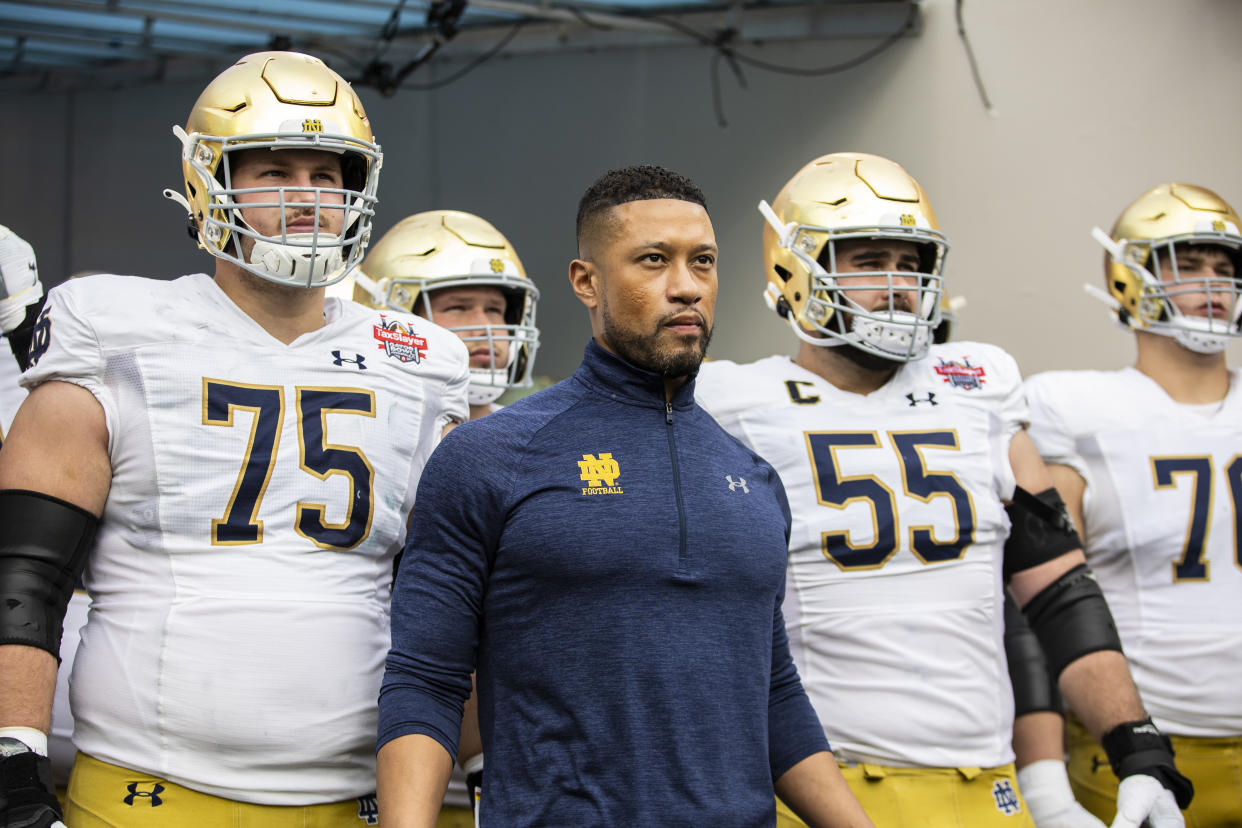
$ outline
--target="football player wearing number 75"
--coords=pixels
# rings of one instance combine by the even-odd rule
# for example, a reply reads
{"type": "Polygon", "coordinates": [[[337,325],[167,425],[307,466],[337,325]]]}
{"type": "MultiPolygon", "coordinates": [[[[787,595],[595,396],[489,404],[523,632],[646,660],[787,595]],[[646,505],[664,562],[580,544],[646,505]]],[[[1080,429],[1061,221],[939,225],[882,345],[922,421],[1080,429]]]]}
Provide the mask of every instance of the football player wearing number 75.
{"type": "Polygon", "coordinates": [[[347,83],[318,59],[288,51],[247,55],[208,84],[178,135],[187,195],[168,194],[187,208],[194,237],[215,259],[214,277],[198,273],[167,282],[112,274],[73,280],[53,289],[35,328],[24,385],[30,390],[0,454],[0,796],[0,825],[51,826],[61,817],[46,769],[46,738],[64,606],[82,569],[92,602],[70,684],[77,753],[63,820],[76,828],[109,826],[342,826],[374,824],[375,705],[388,638],[388,604],[393,565],[424,463],[444,429],[467,418],[468,357],[455,335],[413,316],[325,298],[324,287],[347,276],[367,246],[381,156],[361,103],[347,83]]]}
{"type": "MultiPolygon", "coordinates": [[[[966,828],[1035,825],[1017,784],[1010,738],[1014,708],[1003,643],[1003,584],[1022,607],[1066,698],[1124,778],[1115,826],[1179,827],[1191,789],[1149,721],[1128,672],[1111,616],[1034,444],[1025,430],[1027,415],[1019,372],[1011,356],[993,346],[971,342],[931,343],[939,317],[946,243],[923,189],[897,164],[874,155],[839,153],[814,159],[790,179],[771,206],[762,201],[767,304],[789,323],[800,344],[796,359],[778,356],[745,365],[711,362],[699,374],[697,399],[724,427],[775,466],[790,494],[792,517],[785,616],[795,663],[848,782],[877,827],[966,828]]],[[[782,814],[780,825],[797,825],[792,815],[782,814]]]]}

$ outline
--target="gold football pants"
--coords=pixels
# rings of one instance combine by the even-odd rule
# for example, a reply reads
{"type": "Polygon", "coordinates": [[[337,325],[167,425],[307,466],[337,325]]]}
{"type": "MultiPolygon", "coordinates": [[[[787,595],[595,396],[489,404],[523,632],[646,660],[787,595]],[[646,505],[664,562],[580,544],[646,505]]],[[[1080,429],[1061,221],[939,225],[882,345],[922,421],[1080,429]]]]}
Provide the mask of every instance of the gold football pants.
{"type": "Polygon", "coordinates": [[[271,806],[235,801],[192,790],[156,776],[103,762],[78,752],[72,771],[65,808],[66,825],[76,828],[358,828],[378,825],[378,813],[374,794],[346,801],[305,806],[271,806]]]}
{"type": "MultiPolygon", "coordinates": [[[[1013,764],[989,769],[971,768],[908,768],[881,766],[864,763],[850,766],[842,765],[841,771],[850,787],[877,828],[1035,828],[1019,792],[1013,764]]],[[[778,799],[777,828],[803,828],[804,824],[778,799]]]]}
{"type": "MultiPolygon", "coordinates": [[[[1242,738],[1198,738],[1170,735],[1178,770],[1193,781],[1195,792],[1190,808],[1184,813],[1187,828],[1242,828],[1242,738]]],[[[1067,720],[1066,739],[1069,754],[1068,771],[1075,797],[1088,810],[1107,823],[1115,816],[1118,781],[1111,769],[1105,752],[1080,722],[1072,716],[1067,720]]]]}

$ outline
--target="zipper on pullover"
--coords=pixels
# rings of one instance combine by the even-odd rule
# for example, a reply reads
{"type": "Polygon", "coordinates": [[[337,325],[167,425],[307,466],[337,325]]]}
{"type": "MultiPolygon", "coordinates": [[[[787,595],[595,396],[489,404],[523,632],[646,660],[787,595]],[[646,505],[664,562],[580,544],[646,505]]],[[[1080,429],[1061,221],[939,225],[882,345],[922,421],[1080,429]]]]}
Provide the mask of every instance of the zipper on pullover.
{"type": "Polygon", "coordinates": [[[672,466],[674,491],[677,505],[679,522],[679,542],[677,562],[677,573],[686,575],[687,567],[686,555],[687,549],[687,522],[680,478],[679,464],[673,428],[673,410],[671,402],[666,400],[665,412],[666,430],[672,466]]]}

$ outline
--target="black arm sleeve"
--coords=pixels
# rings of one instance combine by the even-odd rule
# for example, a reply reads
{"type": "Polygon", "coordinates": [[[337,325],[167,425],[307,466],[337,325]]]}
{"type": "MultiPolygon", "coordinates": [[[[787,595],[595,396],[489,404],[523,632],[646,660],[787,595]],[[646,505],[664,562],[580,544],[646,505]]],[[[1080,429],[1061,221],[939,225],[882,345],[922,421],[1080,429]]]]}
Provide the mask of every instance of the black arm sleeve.
{"type": "Polygon", "coordinates": [[[1004,608],[1005,628],[1004,640],[1009,672],[1013,689],[1016,716],[1037,712],[1063,713],[1063,703],[1055,681],[1049,674],[1042,647],[1013,598],[1006,591],[1004,608]]]}
{"type": "Polygon", "coordinates": [[[1,490],[0,495],[0,644],[20,644],[44,649],[58,659],[64,614],[77,580],[85,565],[99,521],[95,516],[72,504],[38,492],[18,490],[1,490]]]}

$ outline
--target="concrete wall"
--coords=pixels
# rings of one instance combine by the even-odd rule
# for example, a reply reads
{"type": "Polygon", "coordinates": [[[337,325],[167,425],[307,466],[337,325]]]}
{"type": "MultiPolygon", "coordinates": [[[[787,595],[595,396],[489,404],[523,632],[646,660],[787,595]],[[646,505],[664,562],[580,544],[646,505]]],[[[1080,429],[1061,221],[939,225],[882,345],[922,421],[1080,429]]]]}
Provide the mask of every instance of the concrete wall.
{"type": "MultiPolygon", "coordinates": [[[[722,286],[714,356],[741,360],[796,349],[791,333],[761,304],[758,198],[772,198],[789,176],[814,155],[845,149],[878,153],[898,160],[923,184],[953,245],[948,268],[950,290],[967,298],[957,337],[996,342],[1011,350],[1028,373],[1059,367],[1115,367],[1132,360],[1131,337],[1110,325],[1104,306],[1084,295],[1080,285],[1101,280],[1101,252],[1088,234],[1094,224],[1108,228],[1122,207],[1149,186],[1171,179],[1199,183],[1242,205],[1242,168],[1236,163],[1240,117],[1242,5],[1231,0],[1011,0],[965,3],[966,23],[995,112],[984,111],[956,30],[953,0],[925,0],[922,31],[848,73],[801,79],[747,68],[744,90],[722,66],[721,87],[728,128],[716,125],[709,72],[711,52],[697,45],[502,56],[442,90],[382,96],[361,90],[385,154],[379,232],[415,210],[449,207],[480,213],[509,235],[544,294],[538,311],[544,339],[537,371],[560,378],[575,367],[590,328],[564,279],[573,252],[573,216],[581,191],[604,169],[633,162],[663,163],[694,178],[707,194],[722,250],[722,286]]],[[[78,270],[99,269],[164,276],[212,267],[185,236],[180,211],[159,190],[180,183],[177,146],[171,133],[212,73],[200,77],[75,93],[0,91],[8,121],[0,136],[0,218],[35,244],[46,283],[78,270]]],[[[825,65],[858,53],[875,41],[820,39],[745,48],[768,61],[805,66],[825,65]]],[[[434,67],[422,80],[454,71],[461,62],[434,67]]]]}

